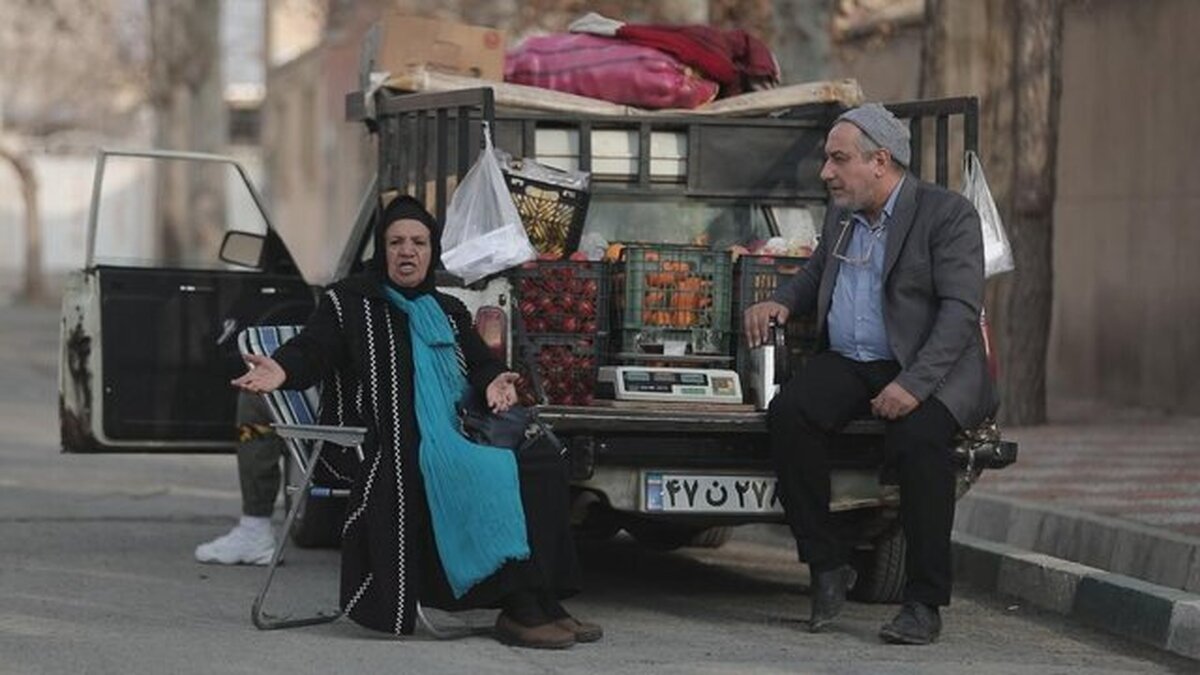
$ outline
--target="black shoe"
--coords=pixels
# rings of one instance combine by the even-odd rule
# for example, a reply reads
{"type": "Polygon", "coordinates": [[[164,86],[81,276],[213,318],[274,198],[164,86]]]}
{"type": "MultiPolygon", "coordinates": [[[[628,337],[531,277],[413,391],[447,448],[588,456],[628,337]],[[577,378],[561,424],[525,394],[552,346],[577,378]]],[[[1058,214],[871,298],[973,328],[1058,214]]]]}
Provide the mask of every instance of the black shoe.
{"type": "Polygon", "coordinates": [[[812,612],[809,624],[810,632],[819,632],[839,614],[844,605],[847,592],[856,583],[857,575],[853,568],[848,565],[843,565],[832,570],[815,574],[813,581],[812,604],[812,612]]]}
{"type": "Polygon", "coordinates": [[[923,645],[930,644],[936,641],[940,635],[942,624],[938,608],[915,601],[907,601],[893,620],[881,628],[879,635],[886,642],[894,644],[923,645]]]}

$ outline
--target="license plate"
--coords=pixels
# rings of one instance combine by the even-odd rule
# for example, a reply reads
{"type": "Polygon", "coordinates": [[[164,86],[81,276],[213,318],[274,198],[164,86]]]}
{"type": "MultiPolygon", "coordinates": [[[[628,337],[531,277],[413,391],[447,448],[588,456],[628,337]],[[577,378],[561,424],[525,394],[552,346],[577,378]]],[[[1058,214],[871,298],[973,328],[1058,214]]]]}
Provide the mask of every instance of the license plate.
{"type": "Polygon", "coordinates": [[[776,492],[777,482],[773,475],[726,475],[647,472],[644,477],[645,512],[737,513],[782,513],[783,509],[776,492]]]}

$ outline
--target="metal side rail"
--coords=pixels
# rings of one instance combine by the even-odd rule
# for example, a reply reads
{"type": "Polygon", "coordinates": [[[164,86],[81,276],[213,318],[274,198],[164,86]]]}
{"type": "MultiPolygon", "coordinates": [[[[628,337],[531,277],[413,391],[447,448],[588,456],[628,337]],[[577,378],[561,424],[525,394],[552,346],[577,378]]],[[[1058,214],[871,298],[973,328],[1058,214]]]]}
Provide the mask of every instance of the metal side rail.
{"type": "Polygon", "coordinates": [[[274,424],[274,428],[281,437],[310,441],[324,441],[313,444],[314,448],[305,467],[304,476],[286,516],[281,534],[268,567],[266,579],[252,606],[251,618],[254,625],[261,630],[270,630],[328,623],[337,620],[342,614],[341,608],[331,611],[321,611],[313,615],[296,618],[273,616],[263,609],[276,571],[288,542],[291,527],[310,489],[312,478],[325,442],[356,448],[358,455],[362,457],[360,445],[366,433],[366,428],[291,424],[274,424]]]}

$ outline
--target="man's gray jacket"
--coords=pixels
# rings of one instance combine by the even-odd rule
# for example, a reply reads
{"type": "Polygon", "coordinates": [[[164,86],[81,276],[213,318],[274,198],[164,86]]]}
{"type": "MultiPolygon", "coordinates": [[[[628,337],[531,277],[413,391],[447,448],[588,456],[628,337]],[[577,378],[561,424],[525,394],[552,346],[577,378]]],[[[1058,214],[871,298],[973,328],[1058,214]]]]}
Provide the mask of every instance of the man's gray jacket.
{"type": "MultiPolygon", "coordinates": [[[[892,352],[902,369],[895,381],[922,402],[932,395],[943,403],[963,428],[973,428],[995,412],[996,400],[983,349],[980,318],[984,292],[983,253],[980,220],[974,207],[962,196],[909,175],[905,176],[888,227],[883,273],[883,315],[892,352]]],[[[841,262],[831,250],[851,212],[831,206],[826,215],[819,245],[802,271],[776,290],[772,298],[800,315],[816,311],[820,349],[828,349],[827,317],[841,262]]]]}

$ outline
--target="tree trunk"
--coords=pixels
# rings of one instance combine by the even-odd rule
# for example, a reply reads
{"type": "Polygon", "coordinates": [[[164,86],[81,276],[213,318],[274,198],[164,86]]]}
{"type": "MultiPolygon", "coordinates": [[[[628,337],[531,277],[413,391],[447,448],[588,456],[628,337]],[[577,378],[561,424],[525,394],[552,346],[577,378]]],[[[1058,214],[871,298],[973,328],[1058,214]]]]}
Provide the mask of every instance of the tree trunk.
{"type": "Polygon", "coordinates": [[[18,178],[24,203],[25,259],[23,282],[19,297],[26,302],[37,303],[46,299],[46,289],[42,259],[42,251],[37,178],[29,154],[0,145],[0,157],[11,165],[18,178]]]}
{"type": "Polygon", "coordinates": [[[1060,0],[1020,0],[1016,5],[1013,79],[1015,108],[1014,135],[1015,161],[1013,167],[1011,214],[1007,224],[1016,264],[1008,300],[1008,320],[1005,327],[1006,351],[1011,355],[1003,381],[1002,404],[1007,421],[1020,425],[1043,423],[1046,418],[1046,361],[1051,320],[1053,293],[1052,252],[1061,67],[1062,8],[1060,0]]]}
{"type": "Polygon", "coordinates": [[[813,81],[828,77],[831,51],[830,23],[832,19],[834,2],[830,0],[775,0],[772,4],[775,31],[767,37],[779,63],[783,84],[790,84],[813,81]]]}
{"type": "Polygon", "coordinates": [[[946,78],[947,23],[948,19],[943,0],[925,0],[924,22],[922,28],[921,58],[918,83],[918,90],[920,98],[934,98],[941,97],[945,88],[946,78]]]}
{"type": "MultiPolygon", "coordinates": [[[[150,95],[156,114],[156,144],[158,148],[212,153],[221,151],[228,137],[220,68],[220,0],[156,0],[148,3],[151,49],[150,95]]],[[[156,167],[156,223],[159,228],[158,251],[160,260],[167,263],[177,263],[200,251],[213,251],[224,229],[224,180],[227,170],[224,166],[177,162],[160,162],[156,167]]]]}
{"type": "Polygon", "coordinates": [[[1000,421],[1007,424],[1035,424],[1046,420],[1045,368],[1052,297],[1051,250],[1060,59],[1061,13],[1058,0],[988,0],[978,3],[927,0],[920,76],[922,97],[935,97],[968,91],[980,97],[980,153],[987,170],[990,188],[1012,243],[1017,271],[988,282],[985,304],[992,327],[993,348],[999,356],[1000,421]]]}

